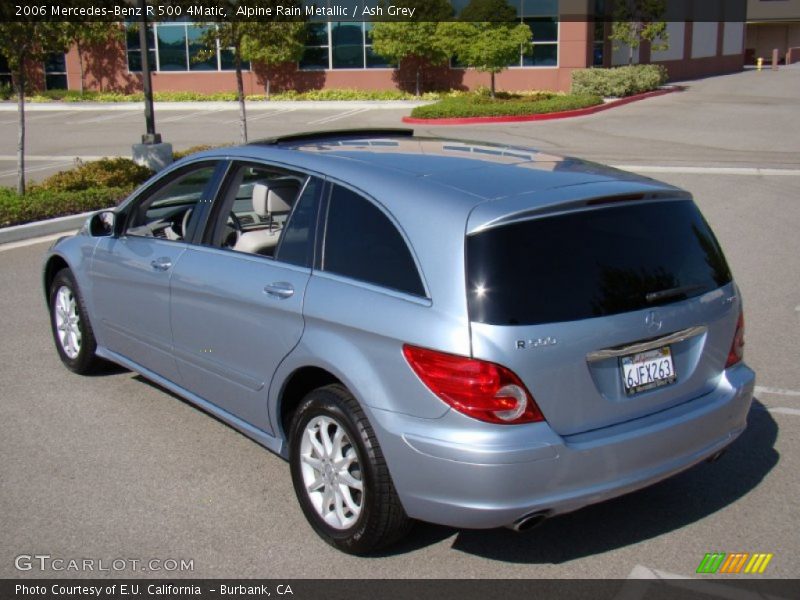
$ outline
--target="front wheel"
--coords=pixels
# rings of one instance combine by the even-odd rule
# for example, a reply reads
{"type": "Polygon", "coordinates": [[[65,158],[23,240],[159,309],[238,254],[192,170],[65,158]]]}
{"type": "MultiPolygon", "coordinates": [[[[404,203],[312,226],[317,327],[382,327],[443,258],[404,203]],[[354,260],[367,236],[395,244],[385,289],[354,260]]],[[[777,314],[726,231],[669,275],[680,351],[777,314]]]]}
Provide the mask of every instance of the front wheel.
{"type": "Polygon", "coordinates": [[[66,367],[79,374],[85,374],[95,371],[102,361],[95,355],[96,343],[91,326],[87,318],[85,309],[73,275],[70,270],[65,268],[58,272],[54,278],[50,288],[50,302],[51,324],[54,340],[59,356],[66,367]]]}
{"type": "Polygon", "coordinates": [[[295,413],[290,431],[290,465],[295,492],[305,516],[318,535],[334,547],[351,554],[365,554],[395,542],[408,532],[412,523],[403,509],[396,492],[381,450],[370,424],[354,397],[342,385],[329,385],[308,394],[295,413]]]}

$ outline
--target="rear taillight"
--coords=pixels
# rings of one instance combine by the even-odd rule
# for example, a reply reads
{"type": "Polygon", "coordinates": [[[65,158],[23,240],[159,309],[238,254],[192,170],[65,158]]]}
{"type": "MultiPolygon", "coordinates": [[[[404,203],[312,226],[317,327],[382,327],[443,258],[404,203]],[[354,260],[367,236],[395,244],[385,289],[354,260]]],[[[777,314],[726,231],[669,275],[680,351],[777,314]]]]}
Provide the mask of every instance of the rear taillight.
{"type": "Polygon", "coordinates": [[[727,368],[732,366],[743,360],[745,339],[744,341],[744,330],[745,332],[743,313],[740,312],[733,341],[729,352],[725,367],[727,368]]]}
{"type": "Polygon", "coordinates": [[[403,351],[406,360],[425,385],[440,398],[459,412],[482,421],[501,424],[517,424],[544,421],[544,417],[531,395],[518,377],[510,370],[497,364],[413,346],[405,345],[403,351]]]}

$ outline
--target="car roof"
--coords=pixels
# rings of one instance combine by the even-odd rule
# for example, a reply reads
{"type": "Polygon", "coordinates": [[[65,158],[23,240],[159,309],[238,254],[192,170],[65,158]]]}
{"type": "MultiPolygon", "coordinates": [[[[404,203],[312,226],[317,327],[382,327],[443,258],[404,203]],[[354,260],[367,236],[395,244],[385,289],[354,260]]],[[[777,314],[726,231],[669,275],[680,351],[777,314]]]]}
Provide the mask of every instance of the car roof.
{"type": "Polygon", "coordinates": [[[259,141],[248,145],[222,148],[193,155],[194,158],[209,157],[249,158],[268,160],[336,179],[365,192],[397,215],[411,210],[424,213],[432,209],[434,201],[438,208],[446,207],[452,217],[466,219],[478,205],[482,206],[470,219],[469,230],[475,230],[502,219],[505,214],[539,210],[556,205],[605,196],[641,194],[686,195],[681,190],[661,182],[578,158],[557,155],[527,147],[439,137],[414,136],[412,130],[345,130],[341,131],[305,133],[259,141]]]}

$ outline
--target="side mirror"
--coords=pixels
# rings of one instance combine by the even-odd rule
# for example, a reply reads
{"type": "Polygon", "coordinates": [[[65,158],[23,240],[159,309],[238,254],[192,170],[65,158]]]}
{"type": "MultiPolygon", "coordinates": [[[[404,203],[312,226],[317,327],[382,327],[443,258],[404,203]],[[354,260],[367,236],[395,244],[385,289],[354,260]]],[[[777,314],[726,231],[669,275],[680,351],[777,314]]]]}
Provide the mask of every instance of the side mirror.
{"type": "Polygon", "coordinates": [[[89,223],[89,231],[91,236],[96,237],[109,237],[115,235],[116,217],[116,213],[112,211],[102,211],[92,216],[89,223]]]}

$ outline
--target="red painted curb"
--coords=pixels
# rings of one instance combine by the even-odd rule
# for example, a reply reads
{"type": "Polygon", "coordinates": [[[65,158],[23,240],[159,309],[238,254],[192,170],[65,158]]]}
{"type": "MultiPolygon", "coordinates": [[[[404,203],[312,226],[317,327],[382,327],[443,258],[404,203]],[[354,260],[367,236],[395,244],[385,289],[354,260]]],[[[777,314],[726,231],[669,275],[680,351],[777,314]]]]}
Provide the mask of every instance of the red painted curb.
{"type": "Polygon", "coordinates": [[[675,86],[668,88],[664,88],[631,96],[589,107],[565,111],[517,116],[495,116],[452,118],[433,118],[429,119],[421,118],[403,117],[402,122],[411,124],[452,125],[523,122],[568,118],[588,115],[648,98],[667,94],[683,89],[680,87],[675,86]]]}

